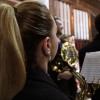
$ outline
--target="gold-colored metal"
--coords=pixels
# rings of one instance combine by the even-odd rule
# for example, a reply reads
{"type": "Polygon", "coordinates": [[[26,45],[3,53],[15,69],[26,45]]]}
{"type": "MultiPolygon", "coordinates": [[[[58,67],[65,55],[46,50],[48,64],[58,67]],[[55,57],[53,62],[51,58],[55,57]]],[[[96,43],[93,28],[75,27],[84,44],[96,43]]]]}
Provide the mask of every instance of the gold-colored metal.
{"type": "Polygon", "coordinates": [[[80,73],[76,72],[73,68],[75,68],[75,66],[78,61],[78,52],[75,47],[76,46],[74,46],[70,43],[68,42],[66,42],[62,44],[61,53],[62,60],[63,60],[68,63],[69,66],[68,67],[71,71],[71,72],[75,77],[76,78],[79,80],[81,86],[81,90],[80,95],[78,99],[80,100],[84,100],[84,97],[88,94],[89,90],[88,83],[87,85],[86,81],[80,73]]]}
{"type": "Polygon", "coordinates": [[[91,87],[90,87],[88,83],[87,85],[85,78],[83,78],[83,77],[80,73],[76,72],[75,67],[75,65],[78,61],[78,52],[74,46],[70,43],[68,42],[64,42],[66,43],[63,43],[60,51],[58,57],[55,62],[52,66],[52,70],[57,72],[60,73],[64,71],[68,70],[73,74],[71,75],[75,76],[75,78],[79,80],[81,87],[80,85],[81,89],[81,90],[78,97],[78,100],[85,100],[83,99],[87,96],[91,96],[90,97],[93,95],[94,95],[96,89],[100,88],[100,78],[97,83],[97,84],[94,83],[95,77],[92,83],[93,93],[91,91],[91,87]]]}
{"type": "Polygon", "coordinates": [[[74,67],[75,65],[78,61],[78,52],[74,46],[69,42],[66,42],[62,44],[61,53],[62,60],[66,61],[71,67],[74,67]]]}
{"type": "Polygon", "coordinates": [[[96,82],[98,83],[94,83],[95,79],[95,76],[92,83],[93,93],[92,95],[94,95],[96,90],[100,88],[100,79],[96,82]]]}
{"type": "Polygon", "coordinates": [[[74,46],[70,43],[68,42],[66,42],[62,44],[62,46],[61,51],[59,55],[60,55],[59,58],[56,59],[55,63],[56,64],[52,66],[53,71],[55,71],[59,73],[64,72],[62,71],[70,70],[70,72],[71,72],[73,76],[79,80],[81,87],[81,91],[79,95],[80,95],[78,99],[80,100],[84,100],[84,96],[85,98],[86,94],[87,96],[90,90],[88,85],[85,80],[81,75],[81,74],[75,71],[75,65],[78,61],[78,52],[74,46]]]}

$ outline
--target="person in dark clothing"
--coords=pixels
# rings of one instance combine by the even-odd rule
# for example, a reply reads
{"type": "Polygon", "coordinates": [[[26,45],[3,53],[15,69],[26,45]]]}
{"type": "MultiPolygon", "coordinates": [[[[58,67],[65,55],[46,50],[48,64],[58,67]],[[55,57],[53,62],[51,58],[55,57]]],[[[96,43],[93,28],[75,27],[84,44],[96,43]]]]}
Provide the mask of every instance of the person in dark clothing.
{"type": "MultiPolygon", "coordinates": [[[[93,52],[100,51],[100,14],[98,14],[95,19],[95,27],[98,32],[97,36],[93,39],[93,41],[81,49],[79,51],[79,62],[81,69],[84,61],[85,55],[87,52],[93,52]]],[[[95,93],[92,97],[92,100],[100,100],[100,88],[98,89],[97,89],[95,93]]]]}
{"type": "MultiPolygon", "coordinates": [[[[63,28],[63,26],[60,19],[58,17],[54,17],[57,27],[57,33],[56,34],[58,38],[58,50],[56,55],[54,59],[54,60],[49,63],[49,73],[51,77],[60,88],[63,92],[64,94],[68,96],[73,100],[77,99],[76,98],[76,89],[77,91],[75,79],[74,77],[68,70],[63,72],[59,72],[53,69],[54,66],[56,66],[56,63],[59,62],[61,62],[57,60],[62,59],[60,54],[62,46],[62,41],[61,40],[63,36],[62,32],[61,32],[63,28]]],[[[64,66],[66,66],[65,64],[64,66]]]]}
{"type": "Polygon", "coordinates": [[[25,2],[23,2],[19,4],[14,7],[16,17],[19,27],[20,32],[22,39],[25,52],[25,56],[26,74],[26,81],[23,90],[22,90],[12,99],[15,100],[70,100],[67,96],[66,97],[53,81],[48,74],[48,62],[51,60],[53,60],[56,54],[58,46],[57,38],[56,36],[57,28],[54,20],[52,16],[46,6],[38,2],[34,1],[35,2],[29,1],[25,2]]]}

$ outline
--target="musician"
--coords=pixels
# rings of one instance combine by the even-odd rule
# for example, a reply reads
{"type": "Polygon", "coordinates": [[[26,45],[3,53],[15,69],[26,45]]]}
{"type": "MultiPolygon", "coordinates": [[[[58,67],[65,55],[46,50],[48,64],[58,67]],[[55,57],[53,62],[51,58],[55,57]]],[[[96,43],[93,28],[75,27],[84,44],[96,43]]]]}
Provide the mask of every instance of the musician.
{"type": "Polygon", "coordinates": [[[52,78],[64,93],[64,94],[68,96],[73,100],[77,99],[76,98],[76,83],[74,78],[72,74],[68,71],[66,71],[59,73],[55,71],[53,71],[51,66],[55,65],[56,61],[60,58],[61,58],[60,51],[62,47],[62,40],[61,40],[63,36],[62,33],[63,26],[62,25],[61,20],[57,17],[54,18],[57,26],[57,30],[58,44],[58,49],[55,59],[48,65],[50,65],[49,69],[49,73],[52,78]]]}
{"type": "MultiPolygon", "coordinates": [[[[86,52],[91,52],[100,51],[100,14],[98,14],[95,19],[95,27],[98,32],[98,34],[97,35],[91,43],[87,45],[83,48],[79,50],[79,61],[80,67],[82,67],[84,60],[86,52]]],[[[95,93],[92,97],[92,100],[100,100],[100,88],[98,89],[97,89],[95,93]]]]}

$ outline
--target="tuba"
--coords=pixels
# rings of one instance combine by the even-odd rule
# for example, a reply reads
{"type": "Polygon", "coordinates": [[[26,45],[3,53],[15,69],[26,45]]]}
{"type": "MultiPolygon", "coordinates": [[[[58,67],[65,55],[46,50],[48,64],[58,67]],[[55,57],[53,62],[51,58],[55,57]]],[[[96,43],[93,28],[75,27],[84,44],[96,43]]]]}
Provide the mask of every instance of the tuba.
{"type": "Polygon", "coordinates": [[[75,47],[76,46],[74,46],[69,42],[64,42],[66,43],[62,43],[62,46],[58,55],[57,59],[56,59],[54,64],[51,66],[53,71],[55,71],[59,73],[63,72],[64,71],[69,70],[75,78],[79,80],[81,86],[81,90],[79,94],[78,100],[84,100],[85,96],[89,94],[90,93],[90,89],[87,83],[86,82],[86,81],[80,73],[76,72],[75,64],[78,62],[78,52],[75,47]]]}

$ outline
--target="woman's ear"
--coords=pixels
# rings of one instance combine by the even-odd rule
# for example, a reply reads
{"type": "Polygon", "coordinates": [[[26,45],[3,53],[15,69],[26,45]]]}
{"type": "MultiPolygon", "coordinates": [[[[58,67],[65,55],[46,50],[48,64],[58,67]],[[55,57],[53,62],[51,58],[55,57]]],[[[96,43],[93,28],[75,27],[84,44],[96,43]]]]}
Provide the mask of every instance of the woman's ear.
{"type": "Polygon", "coordinates": [[[43,40],[42,48],[42,52],[43,50],[44,55],[49,57],[51,53],[50,48],[51,48],[51,44],[50,39],[51,38],[47,37],[43,40]]]}

